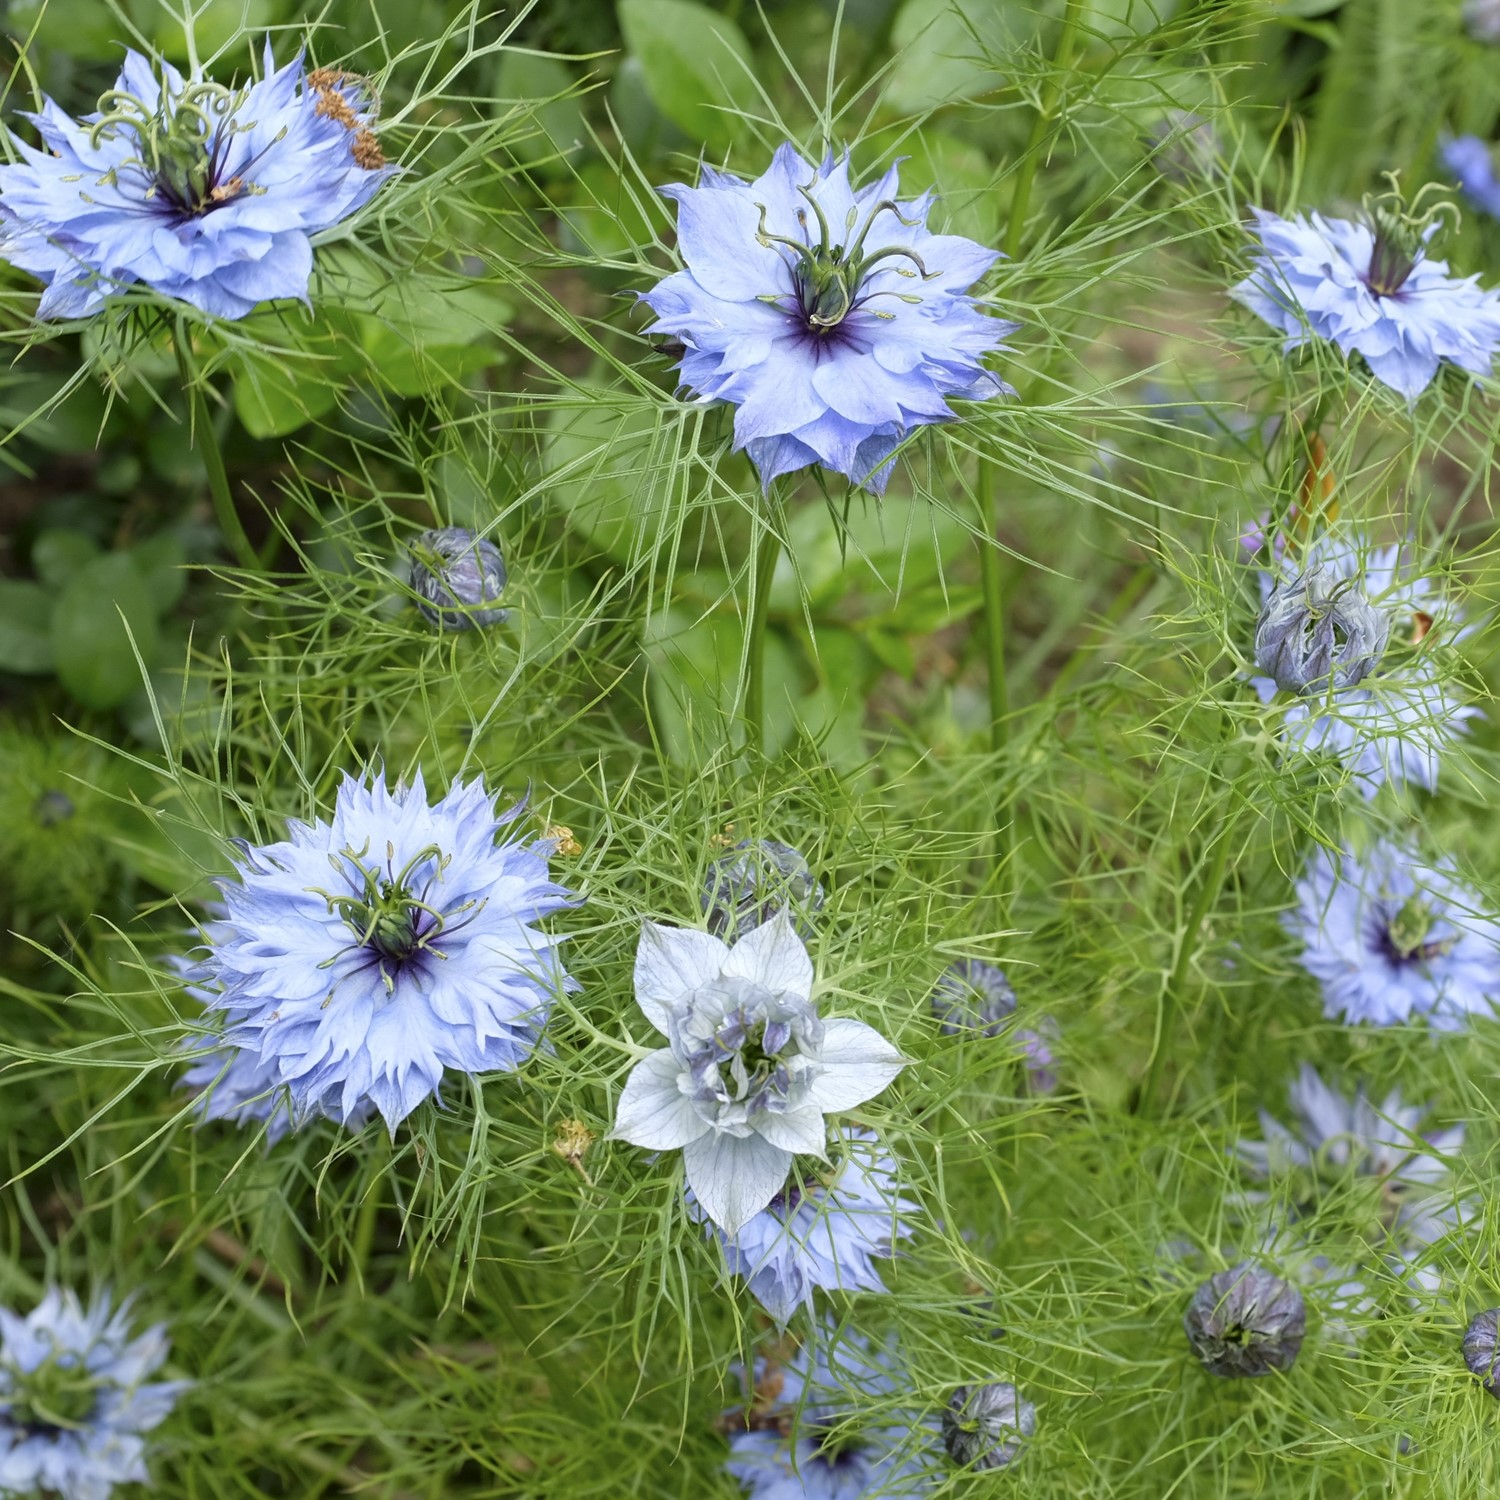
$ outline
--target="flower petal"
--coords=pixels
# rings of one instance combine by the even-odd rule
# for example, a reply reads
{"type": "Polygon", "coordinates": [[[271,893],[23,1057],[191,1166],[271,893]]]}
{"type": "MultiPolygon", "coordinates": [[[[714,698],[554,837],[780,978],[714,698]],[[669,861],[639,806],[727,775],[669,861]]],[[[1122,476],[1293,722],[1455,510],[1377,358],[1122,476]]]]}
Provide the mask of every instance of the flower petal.
{"type": "Polygon", "coordinates": [[[691,993],[719,975],[731,951],[721,939],[695,928],[673,928],[647,921],[643,924],[636,957],[634,977],[636,999],[647,1019],[660,1033],[667,1034],[669,1021],[691,993]]]}
{"type": "Polygon", "coordinates": [[[772,1144],[785,1151],[826,1157],[827,1130],[821,1109],[805,1108],[782,1114],[768,1114],[757,1117],[755,1127],[761,1136],[772,1144]]]}
{"type": "Polygon", "coordinates": [[[757,1135],[742,1138],[711,1132],[685,1147],[683,1154],[688,1184],[708,1218],[732,1235],[768,1204],[785,1183],[793,1156],[757,1135]]]}
{"type": "Polygon", "coordinates": [[[879,1094],[907,1064],[891,1043],[867,1024],[848,1018],[834,1018],[825,1022],[825,1033],[821,1059],[822,1070],[813,1083],[807,1101],[825,1113],[852,1108],[879,1094]]]}
{"type": "Polygon", "coordinates": [[[685,1147],[710,1129],[677,1086],[682,1069],[670,1050],[663,1048],[651,1054],[634,1067],[622,1092],[610,1136],[647,1149],[666,1150],[685,1147]]]}
{"type": "Polygon", "coordinates": [[[729,951],[722,970],[725,975],[749,979],[775,992],[794,995],[804,1000],[811,996],[813,968],[805,946],[796,932],[786,911],[781,909],[773,918],[742,937],[729,951]]]}

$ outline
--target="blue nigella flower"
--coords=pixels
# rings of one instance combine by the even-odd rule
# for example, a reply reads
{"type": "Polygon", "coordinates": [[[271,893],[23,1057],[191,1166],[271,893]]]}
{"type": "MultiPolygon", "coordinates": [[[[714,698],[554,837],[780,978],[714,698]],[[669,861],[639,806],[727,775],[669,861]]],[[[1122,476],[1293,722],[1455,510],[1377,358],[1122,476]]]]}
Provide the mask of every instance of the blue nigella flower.
{"type": "Polygon", "coordinates": [[[575,986],[559,964],[555,940],[530,924],[572,904],[572,895],[547,877],[551,841],[496,843],[497,833],[521,813],[521,804],[501,814],[480,782],[458,783],[430,807],[422,778],[388,791],[383,774],[367,784],[345,777],[330,821],[289,824],[289,840],[257,849],[245,844],[237,882],[223,883],[225,915],[205,928],[207,957],[187,972],[210,1008],[227,1013],[226,1043],[259,1057],[287,1089],[294,1120],[320,1111],[353,1127],[372,1104],[392,1129],[438,1088],[447,1069],[470,1074],[517,1069],[541,1039],[553,997],[575,986]]]}
{"type": "Polygon", "coordinates": [[[1427,258],[1424,246],[1429,233],[1407,233],[1389,214],[1377,213],[1377,226],[1314,215],[1287,220],[1253,208],[1261,247],[1250,273],[1230,294],[1286,336],[1284,349],[1290,353],[1315,336],[1332,342],[1347,355],[1359,352],[1376,378],[1412,401],[1430,384],[1444,360],[1476,375],[1489,375],[1500,338],[1500,294],[1480,288],[1476,278],[1450,277],[1446,262],[1427,258]]]}
{"type": "Polygon", "coordinates": [[[1482,210],[1494,217],[1500,218],[1500,181],[1497,177],[1495,159],[1491,148],[1477,136],[1467,135],[1450,139],[1443,144],[1441,152],[1444,163],[1455,176],[1463,193],[1482,210]]]}
{"type": "Polygon", "coordinates": [[[943,1036],[954,1036],[968,1032],[988,1037],[998,1036],[1016,1013],[1018,999],[1003,970],[982,960],[964,958],[955,961],[940,976],[928,1002],[943,1036]]]}
{"type": "Polygon", "coordinates": [[[1016,325],[986,315],[969,290],[999,255],[961,236],[932,234],[925,226],[933,196],[899,202],[897,168],[862,189],[852,187],[847,156],[813,166],[791,145],[781,146],[766,173],[749,183],[704,165],[697,188],[673,184],[662,191],[678,203],[677,243],[687,268],[666,277],[642,298],[658,316],[648,330],[683,343],[681,381],[702,400],[734,403],[735,450],[747,450],[765,485],[781,475],[818,463],[879,495],[889,478],[891,455],[911,429],[954,417],[948,399],[981,399],[1013,391],[980,363],[1016,325]]]}
{"type": "Polygon", "coordinates": [[[170,1345],[160,1324],[131,1339],[126,1305],[112,1311],[109,1296],[100,1294],[86,1311],[73,1292],[52,1288],[26,1318],[0,1308],[0,1495],[48,1494],[64,1500],[107,1500],[115,1484],[149,1483],[144,1435],[164,1421],[188,1382],[147,1382],[167,1357],[170,1345]]]}
{"type": "Polygon", "coordinates": [[[301,55],[277,71],[267,43],[263,79],[235,89],[127,51],[122,71],[95,111],[75,121],[48,98],[29,119],[41,136],[44,150],[13,139],[19,162],[0,167],[0,256],[46,283],[37,311],[41,318],[82,317],[99,311],[109,294],[139,283],[219,317],[239,319],[267,300],[306,297],[313,260],[311,236],[340,222],[365,204],[391,174],[373,134],[374,99],[358,77],[326,68],[306,73],[301,55]]]}
{"type": "Polygon", "coordinates": [[[873,1347],[858,1335],[845,1333],[836,1340],[825,1325],[783,1365],[764,1357],[756,1360],[754,1400],[742,1419],[747,1430],[733,1431],[726,1468],[752,1500],[852,1500],[925,1495],[934,1487],[937,1475],[933,1454],[912,1436],[925,1428],[935,1436],[935,1424],[899,1403],[905,1378],[892,1343],[873,1347]]]}
{"type": "Polygon", "coordinates": [[[729,1271],[747,1278],[751,1292],[779,1325],[785,1327],[798,1307],[812,1308],[814,1288],[846,1292],[885,1290],[874,1261],[893,1254],[893,1240],[912,1233],[903,1216],[914,1213],[917,1205],[899,1196],[896,1164],[870,1129],[846,1128],[840,1132],[840,1156],[826,1175],[785,1184],[765,1207],[731,1235],[711,1225],[704,1226],[721,1243],[729,1271]]]}
{"type": "MultiPolygon", "coordinates": [[[[1269,600],[1277,586],[1296,576],[1316,574],[1327,589],[1351,584],[1390,621],[1389,640],[1379,673],[1355,685],[1291,698],[1282,711],[1282,741],[1292,752],[1328,756],[1344,763],[1362,794],[1371,798],[1386,782],[1435,788],[1442,759],[1467,734],[1467,721],[1480,714],[1439,667],[1438,657],[1475,629],[1401,546],[1374,547],[1361,535],[1340,530],[1324,534],[1308,546],[1277,533],[1272,546],[1273,570],[1260,572],[1261,599],[1269,600]]],[[[1270,677],[1253,676],[1249,679],[1264,704],[1273,702],[1278,692],[1270,677]]]]}
{"type": "Polygon", "coordinates": [[[636,958],[635,991],[642,1012],[670,1044],[648,1054],[632,1071],[620,1096],[612,1136],[655,1151],[683,1149],[687,1184],[709,1219],[732,1236],[781,1192],[798,1152],[826,1159],[826,1114],[853,1108],[882,1091],[906,1064],[894,1047],[868,1024],[847,1018],[822,1019],[812,1000],[813,966],[784,909],[730,946],[707,932],[644,923],[636,958]]]}
{"type": "MultiPolygon", "coordinates": [[[[307,1120],[295,1116],[291,1093],[282,1082],[279,1059],[236,1046],[226,1046],[195,1054],[192,1064],[178,1081],[178,1086],[195,1092],[194,1112],[202,1121],[227,1120],[246,1127],[265,1122],[266,1145],[271,1147],[307,1120]]],[[[373,1115],[374,1105],[363,1100],[351,1111],[345,1123],[350,1130],[360,1131],[373,1115]]],[[[315,1101],[313,1110],[324,1117],[339,1119],[329,1099],[315,1101]]]]}
{"type": "Polygon", "coordinates": [[[1301,964],[1323,984],[1325,1016],[1389,1026],[1424,1015],[1436,1027],[1455,1030],[1473,1014],[1489,1015],[1500,996],[1500,922],[1483,913],[1481,898],[1453,875],[1447,865],[1427,866],[1403,846],[1382,839],[1361,857],[1346,849],[1336,856],[1321,848],[1315,851],[1297,888],[1298,906],[1285,917],[1289,931],[1304,943],[1301,964]]]}

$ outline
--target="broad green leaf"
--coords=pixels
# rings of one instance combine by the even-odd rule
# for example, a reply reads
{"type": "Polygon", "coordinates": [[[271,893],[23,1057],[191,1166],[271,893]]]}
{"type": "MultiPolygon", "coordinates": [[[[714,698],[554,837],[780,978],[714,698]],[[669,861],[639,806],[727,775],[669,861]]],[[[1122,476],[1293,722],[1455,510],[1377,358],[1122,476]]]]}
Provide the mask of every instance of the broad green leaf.
{"type": "Polygon", "coordinates": [[[232,397],[236,416],[250,435],[261,440],[288,435],[330,410],[337,399],[338,384],[323,371],[309,362],[301,362],[301,379],[289,363],[262,356],[244,355],[232,363],[232,397]]]}
{"type": "Polygon", "coordinates": [[[728,150],[744,130],[734,111],[750,113],[760,109],[750,48],[736,23],[691,0],[620,0],[619,18],[629,52],[640,61],[649,95],[662,114],[717,155],[728,150]]]}
{"type": "Polygon", "coordinates": [[[54,598],[39,584],[26,580],[0,579],[0,672],[24,674],[45,674],[53,671],[53,655],[50,624],[54,598]]]}
{"type": "Polygon", "coordinates": [[[517,144],[516,149],[524,160],[577,151],[590,143],[580,96],[568,92],[575,87],[575,78],[566,65],[555,58],[525,52],[507,51],[502,55],[496,68],[493,89],[495,104],[502,108],[517,104],[531,104],[533,117],[541,133],[517,144]]]}
{"type": "Polygon", "coordinates": [[[1001,0],[906,0],[893,23],[891,40],[896,62],[885,85],[884,98],[895,110],[915,113],[939,108],[996,89],[1004,80],[993,62],[1037,25],[1033,6],[1001,0]]]}
{"type": "Polygon", "coordinates": [[[56,671],[65,688],[84,706],[104,711],[122,703],[140,683],[140,673],[132,646],[149,665],[155,656],[159,638],[156,607],[146,578],[128,553],[108,553],[79,568],[58,595],[52,612],[51,641],[56,671]]]}
{"type": "Polygon", "coordinates": [[[43,584],[54,589],[62,588],[77,570],[99,555],[101,548],[94,538],[82,532],[66,528],[50,528],[37,535],[31,553],[31,568],[43,584]]]}

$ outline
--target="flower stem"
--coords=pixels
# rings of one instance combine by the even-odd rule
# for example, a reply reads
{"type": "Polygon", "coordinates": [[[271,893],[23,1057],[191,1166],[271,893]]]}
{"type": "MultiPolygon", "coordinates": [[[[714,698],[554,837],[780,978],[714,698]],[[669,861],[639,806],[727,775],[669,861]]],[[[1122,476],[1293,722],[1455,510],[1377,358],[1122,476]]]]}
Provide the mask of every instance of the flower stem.
{"type": "Polygon", "coordinates": [[[1065,11],[1051,70],[1043,86],[1026,148],[1021,161],[1014,189],[1005,242],[1006,255],[1013,260],[1019,255],[1037,167],[1061,89],[1060,79],[1072,63],[1082,17],[1083,0],[1067,0],[1065,11]]]}
{"type": "Polygon", "coordinates": [[[989,678],[990,748],[996,755],[1005,747],[1007,733],[1008,695],[1004,653],[1005,637],[1001,554],[997,539],[999,522],[992,465],[981,460],[979,475],[979,502],[985,534],[981,540],[981,566],[986,650],[989,678]]]}
{"type": "Polygon", "coordinates": [[[261,571],[261,561],[250,541],[236,510],[216,432],[204,393],[204,382],[196,377],[188,352],[186,332],[179,327],[174,341],[183,389],[190,403],[192,439],[201,456],[214,509],[221,531],[240,565],[252,571],[261,571]]]}
{"type": "Polygon", "coordinates": [[[764,507],[757,506],[755,513],[758,530],[751,579],[751,605],[747,628],[745,683],[741,715],[745,725],[747,751],[753,758],[763,754],[765,741],[765,639],[772,579],[781,548],[781,538],[764,507]]]}

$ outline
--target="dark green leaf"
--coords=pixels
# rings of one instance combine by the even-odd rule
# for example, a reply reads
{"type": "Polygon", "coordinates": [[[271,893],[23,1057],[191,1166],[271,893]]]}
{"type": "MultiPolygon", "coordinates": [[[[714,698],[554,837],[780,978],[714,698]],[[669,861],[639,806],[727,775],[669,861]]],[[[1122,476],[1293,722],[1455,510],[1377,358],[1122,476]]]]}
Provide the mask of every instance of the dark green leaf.
{"type": "Polygon", "coordinates": [[[156,606],[146,579],[128,554],[112,553],[97,558],[76,571],[57,598],[52,615],[51,641],[56,672],[69,693],[86,707],[103,710],[115,707],[129,696],[141,681],[135,651],[149,664],[155,656],[159,639],[156,606]]]}

